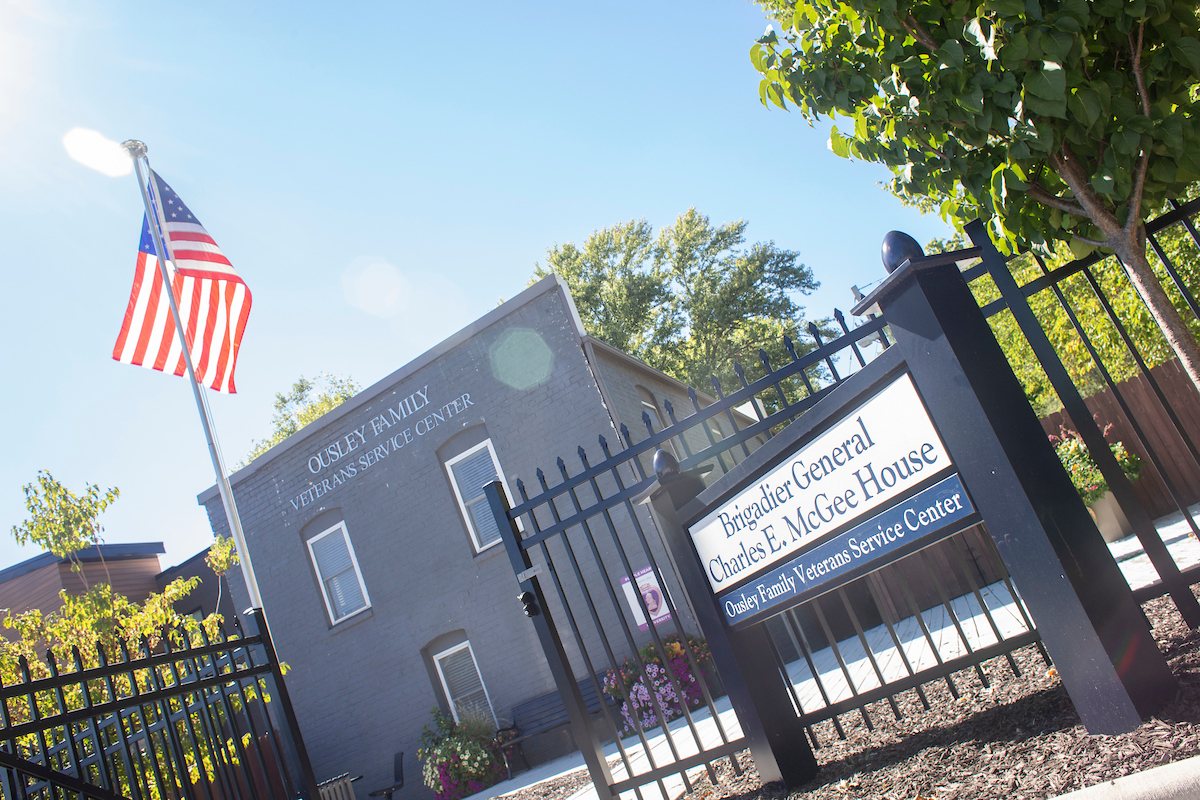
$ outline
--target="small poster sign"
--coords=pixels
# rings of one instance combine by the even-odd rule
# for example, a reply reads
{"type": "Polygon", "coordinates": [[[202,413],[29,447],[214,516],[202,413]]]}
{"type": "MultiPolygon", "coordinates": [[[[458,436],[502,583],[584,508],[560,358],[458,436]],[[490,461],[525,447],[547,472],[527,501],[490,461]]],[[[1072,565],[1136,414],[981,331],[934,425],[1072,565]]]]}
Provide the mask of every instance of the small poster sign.
{"type": "MultiPolygon", "coordinates": [[[[648,565],[634,572],[638,589],[651,616],[653,623],[657,626],[669,620],[671,616],[664,591],[659,583],[652,567],[648,565]]],[[[622,576],[620,580],[623,591],[630,606],[634,620],[642,632],[648,630],[648,624],[635,595],[633,585],[628,576],[622,576]]]]}

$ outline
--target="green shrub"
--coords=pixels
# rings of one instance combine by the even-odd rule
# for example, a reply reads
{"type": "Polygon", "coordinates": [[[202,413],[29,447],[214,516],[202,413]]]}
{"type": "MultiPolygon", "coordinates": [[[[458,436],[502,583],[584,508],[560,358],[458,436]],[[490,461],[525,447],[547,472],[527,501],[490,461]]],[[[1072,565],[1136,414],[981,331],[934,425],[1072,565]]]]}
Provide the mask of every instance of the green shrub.
{"type": "MultiPolygon", "coordinates": [[[[1105,495],[1109,487],[1087,448],[1078,433],[1061,426],[1059,436],[1049,435],[1050,439],[1060,460],[1067,471],[1078,493],[1085,504],[1091,504],[1105,495]]],[[[1110,449],[1127,477],[1131,480],[1135,480],[1140,476],[1141,462],[1138,456],[1119,442],[1109,444],[1110,449]]],[[[1104,433],[1108,433],[1110,425],[1105,428],[1104,433]]]]}

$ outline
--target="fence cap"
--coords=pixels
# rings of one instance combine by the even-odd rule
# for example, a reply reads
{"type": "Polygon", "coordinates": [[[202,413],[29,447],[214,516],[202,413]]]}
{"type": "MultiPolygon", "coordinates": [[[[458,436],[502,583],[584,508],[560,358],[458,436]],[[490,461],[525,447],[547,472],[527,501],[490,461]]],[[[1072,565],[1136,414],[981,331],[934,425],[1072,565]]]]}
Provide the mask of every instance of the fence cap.
{"type": "Polygon", "coordinates": [[[925,254],[919,243],[912,237],[904,232],[893,230],[884,235],[881,250],[881,258],[883,265],[889,274],[895,271],[906,262],[923,258],[925,254]]]}
{"type": "Polygon", "coordinates": [[[885,297],[895,293],[910,275],[916,272],[934,268],[950,263],[956,263],[980,257],[981,247],[972,247],[961,250],[935,254],[905,261],[878,284],[870,293],[851,308],[851,313],[856,316],[862,316],[885,297]]]}

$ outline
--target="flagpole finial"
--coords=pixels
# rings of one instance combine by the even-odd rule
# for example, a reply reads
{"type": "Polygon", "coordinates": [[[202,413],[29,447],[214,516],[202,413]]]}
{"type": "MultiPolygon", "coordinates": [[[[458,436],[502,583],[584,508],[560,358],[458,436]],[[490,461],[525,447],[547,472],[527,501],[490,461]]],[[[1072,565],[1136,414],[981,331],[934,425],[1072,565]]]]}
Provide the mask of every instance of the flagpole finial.
{"type": "Polygon", "coordinates": [[[123,142],[121,146],[129,153],[130,157],[136,159],[147,156],[148,148],[142,141],[131,139],[123,142]]]}

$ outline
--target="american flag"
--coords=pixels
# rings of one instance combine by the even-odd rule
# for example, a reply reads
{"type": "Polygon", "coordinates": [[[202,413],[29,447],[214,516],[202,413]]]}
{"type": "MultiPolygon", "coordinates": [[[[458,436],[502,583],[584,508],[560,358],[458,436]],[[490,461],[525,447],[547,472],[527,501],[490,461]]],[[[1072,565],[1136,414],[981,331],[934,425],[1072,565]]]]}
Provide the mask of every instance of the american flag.
{"type": "MultiPolygon", "coordinates": [[[[191,348],[191,355],[198,382],[216,391],[234,393],[234,371],[237,355],[251,305],[251,293],[211,237],[170,186],[152,171],[163,209],[166,244],[176,263],[166,262],[191,348]]],[[[158,265],[158,258],[148,218],[144,217],[133,285],[122,327],[112,354],[115,360],[182,376],[187,370],[158,265]]]]}

